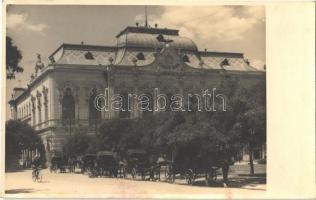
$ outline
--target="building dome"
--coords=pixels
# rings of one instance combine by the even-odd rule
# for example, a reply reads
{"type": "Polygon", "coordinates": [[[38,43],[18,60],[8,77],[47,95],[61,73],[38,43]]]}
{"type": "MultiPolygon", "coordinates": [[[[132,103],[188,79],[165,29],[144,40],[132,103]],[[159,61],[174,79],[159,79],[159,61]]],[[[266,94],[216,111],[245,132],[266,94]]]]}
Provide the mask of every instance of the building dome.
{"type": "Polygon", "coordinates": [[[118,39],[117,42],[118,47],[133,48],[149,48],[153,49],[158,48],[163,48],[165,43],[160,41],[156,38],[160,35],[162,35],[163,39],[169,41],[173,41],[168,44],[173,47],[177,49],[192,51],[197,51],[197,47],[196,45],[191,39],[184,37],[179,36],[177,30],[172,30],[175,31],[171,33],[172,29],[148,29],[145,31],[141,31],[141,28],[137,28],[138,31],[131,31],[129,30],[125,31],[117,36],[118,39]]]}

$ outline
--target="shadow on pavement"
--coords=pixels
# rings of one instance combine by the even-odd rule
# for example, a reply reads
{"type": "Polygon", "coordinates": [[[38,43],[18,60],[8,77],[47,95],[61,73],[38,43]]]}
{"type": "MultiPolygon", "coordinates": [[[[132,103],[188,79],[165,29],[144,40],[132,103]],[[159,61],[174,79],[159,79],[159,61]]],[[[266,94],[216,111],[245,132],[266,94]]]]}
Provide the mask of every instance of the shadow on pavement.
{"type": "Polygon", "coordinates": [[[13,194],[26,193],[30,193],[34,192],[34,190],[30,188],[25,188],[23,189],[17,189],[5,190],[5,193],[8,194],[13,194]]]}
{"type": "Polygon", "coordinates": [[[255,174],[251,176],[252,175],[246,174],[238,174],[238,176],[242,176],[253,177],[266,177],[266,174],[264,173],[257,173],[259,174],[255,174]]]}
{"type": "Polygon", "coordinates": [[[49,183],[49,181],[42,181],[39,183],[49,183]]]}
{"type": "Polygon", "coordinates": [[[13,168],[8,168],[10,169],[6,168],[5,169],[5,173],[9,173],[18,172],[22,172],[26,170],[27,169],[13,168]]]}

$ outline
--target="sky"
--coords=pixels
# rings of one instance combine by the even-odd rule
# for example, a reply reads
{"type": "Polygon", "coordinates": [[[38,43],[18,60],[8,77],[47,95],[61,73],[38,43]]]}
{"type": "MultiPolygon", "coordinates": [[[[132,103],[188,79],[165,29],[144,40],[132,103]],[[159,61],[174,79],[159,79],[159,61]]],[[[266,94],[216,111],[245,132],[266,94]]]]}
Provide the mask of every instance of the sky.
{"type": "MultiPolygon", "coordinates": [[[[7,102],[14,87],[26,87],[31,75],[34,71],[37,53],[41,54],[42,61],[47,64],[49,55],[63,43],[69,43],[80,44],[82,40],[86,44],[99,45],[103,45],[107,46],[116,44],[116,35],[127,26],[134,26],[137,21],[143,26],[145,19],[145,10],[144,6],[86,6],[64,5],[59,6],[51,5],[12,5],[7,7],[7,23],[6,27],[7,35],[11,37],[14,43],[21,51],[23,57],[20,64],[24,69],[23,73],[17,74],[15,80],[7,80],[6,91],[7,102]]],[[[152,26],[155,24],[162,28],[166,27],[180,30],[179,35],[191,38],[197,45],[200,50],[232,52],[237,52],[244,53],[245,58],[249,59],[251,65],[261,70],[265,62],[265,10],[263,6],[213,6],[147,6],[148,23],[152,26]]],[[[7,118],[10,116],[9,107],[7,107],[6,114],[7,118]]]]}

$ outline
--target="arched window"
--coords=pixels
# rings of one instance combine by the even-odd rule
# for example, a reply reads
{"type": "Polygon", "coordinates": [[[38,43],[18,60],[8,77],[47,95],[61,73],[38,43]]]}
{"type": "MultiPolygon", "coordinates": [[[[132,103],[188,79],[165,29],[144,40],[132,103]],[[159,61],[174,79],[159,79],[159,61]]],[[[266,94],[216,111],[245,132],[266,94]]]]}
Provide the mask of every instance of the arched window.
{"type": "Polygon", "coordinates": [[[35,116],[36,112],[35,109],[33,109],[32,114],[33,126],[36,124],[36,120],[35,116]]]}
{"type": "Polygon", "coordinates": [[[65,94],[62,100],[62,121],[64,125],[72,123],[74,123],[75,115],[75,101],[73,95],[72,97],[71,89],[69,88],[67,88],[65,92],[65,94]]]}
{"type": "Polygon", "coordinates": [[[41,107],[39,106],[38,106],[38,123],[39,125],[42,121],[42,116],[40,115],[42,115],[41,111],[41,107]]]}
{"type": "Polygon", "coordinates": [[[32,114],[31,118],[32,116],[32,125],[34,126],[36,123],[36,116],[35,118],[36,113],[35,98],[34,96],[31,96],[31,102],[30,103],[31,107],[30,105],[32,113],[32,114]]]}
{"type": "Polygon", "coordinates": [[[149,103],[147,108],[149,108],[144,110],[143,111],[143,117],[153,116],[151,115],[153,115],[154,105],[153,97],[150,93],[146,93],[145,95],[144,93],[144,97],[140,100],[144,101],[148,101],[149,99],[149,102],[147,103],[149,103]]]}
{"type": "Polygon", "coordinates": [[[36,94],[37,98],[37,107],[38,111],[37,109],[38,113],[38,122],[37,120],[38,124],[40,124],[42,123],[42,111],[41,113],[42,109],[42,105],[41,96],[41,92],[40,94],[37,90],[37,96],[36,94]]]}
{"type": "MultiPolygon", "coordinates": [[[[96,109],[95,100],[97,93],[96,89],[93,89],[89,99],[89,127],[97,127],[97,124],[100,122],[101,118],[101,111],[96,109]]],[[[100,99],[98,103],[100,108],[101,107],[103,106],[99,105],[102,103],[100,99]]]]}
{"type": "Polygon", "coordinates": [[[193,92],[188,95],[188,102],[186,102],[188,107],[187,106],[188,111],[196,112],[197,111],[201,111],[202,97],[198,94],[194,94],[193,92]]]}
{"type": "Polygon", "coordinates": [[[131,112],[128,109],[129,106],[128,106],[130,102],[127,101],[129,101],[128,96],[129,95],[125,92],[121,94],[122,100],[122,105],[123,111],[122,109],[119,113],[119,118],[130,118],[130,116],[131,112]]]}
{"type": "Polygon", "coordinates": [[[167,96],[166,103],[166,107],[165,111],[171,111],[171,106],[172,100],[171,99],[173,95],[172,93],[167,93],[166,96],[167,96]]]}
{"type": "Polygon", "coordinates": [[[44,109],[45,113],[45,119],[43,120],[47,121],[48,119],[48,104],[46,103],[45,102],[44,107],[45,111],[44,109]]]}
{"type": "Polygon", "coordinates": [[[44,121],[46,122],[48,119],[48,87],[47,89],[44,85],[43,88],[43,94],[44,100],[43,98],[44,102],[43,101],[44,108],[44,121]]]}
{"type": "Polygon", "coordinates": [[[46,139],[46,149],[49,153],[51,150],[51,139],[52,138],[48,137],[46,139]]]}

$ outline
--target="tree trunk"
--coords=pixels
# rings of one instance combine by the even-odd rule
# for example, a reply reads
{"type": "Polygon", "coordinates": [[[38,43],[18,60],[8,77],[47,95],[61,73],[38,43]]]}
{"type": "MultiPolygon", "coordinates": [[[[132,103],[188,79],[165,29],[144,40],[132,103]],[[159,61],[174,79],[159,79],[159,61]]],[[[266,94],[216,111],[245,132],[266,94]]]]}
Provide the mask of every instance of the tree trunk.
{"type": "Polygon", "coordinates": [[[250,170],[250,175],[254,175],[254,170],[253,155],[253,149],[251,143],[249,146],[249,156],[250,170]]]}

